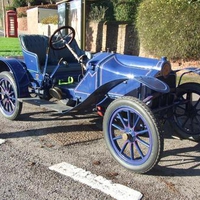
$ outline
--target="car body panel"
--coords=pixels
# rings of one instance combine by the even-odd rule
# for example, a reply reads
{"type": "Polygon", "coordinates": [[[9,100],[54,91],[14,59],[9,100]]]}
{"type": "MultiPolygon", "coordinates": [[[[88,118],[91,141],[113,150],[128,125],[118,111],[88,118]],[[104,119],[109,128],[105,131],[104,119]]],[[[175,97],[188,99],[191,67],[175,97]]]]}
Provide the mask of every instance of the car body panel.
{"type": "Polygon", "coordinates": [[[19,98],[28,97],[29,97],[28,86],[30,82],[29,73],[26,69],[26,67],[22,61],[18,59],[12,58],[2,58],[1,56],[0,61],[0,72],[4,71],[8,71],[12,72],[13,75],[15,79],[17,87],[19,98]]]}

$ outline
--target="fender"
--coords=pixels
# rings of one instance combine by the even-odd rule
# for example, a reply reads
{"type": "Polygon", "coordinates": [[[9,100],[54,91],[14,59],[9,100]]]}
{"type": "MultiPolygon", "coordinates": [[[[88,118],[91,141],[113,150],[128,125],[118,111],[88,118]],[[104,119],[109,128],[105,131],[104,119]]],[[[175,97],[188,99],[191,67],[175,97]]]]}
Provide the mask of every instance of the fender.
{"type": "Polygon", "coordinates": [[[183,74],[187,73],[191,73],[192,72],[197,74],[200,75],[200,68],[194,67],[186,67],[188,68],[184,68],[176,70],[174,71],[176,72],[184,70],[185,70],[187,71],[183,74]]]}
{"type": "Polygon", "coordinates": [[[146,76],[134,76],[133,78],[139,82],[145,85],[151,89],[158,92],[163,93],[168,93],[170,90],[169,86],[165,83],[158,79],[154,77],[146,76]]]}
{"type": "Polygon", "coordinates": [[[90,95],[82,102],[72,109],[73,110],[78,110],[86,108],[87,106],[91,107],[91,105],[96,105],[105,98],[105,95],[113,88],[123,82],[127,80],[127,78],[123,78],[125,79],[120,79],[111,81],[106,83],[107,84],[102,85],[90,95]]]}
{"type": "Polygon", "coordinates": [[[28,90],[28,86],[30,82],[30,79],[27,71],[26,68],[25,64],[21,61],[17,59],[13,58],[1,58],[0,61],[0,72],[6,71],[10,71],[13,74],[17,88],[18,96],[18,98],[27,97],[29,97],[30,96],[28,90]]]}
{"type": "Polygon", "coordinates": [[[182,74],[181,75],[179,79],[178,85],[177,85],[178,87],[181,83],[181,79],[182,81],[183,76],[189,73],[194,73],[200,75],[200,68],[194,67],[186,67],[188,68],[179,69],[174,72],[176,72],[184,70],[185,72],[182,74]]]}

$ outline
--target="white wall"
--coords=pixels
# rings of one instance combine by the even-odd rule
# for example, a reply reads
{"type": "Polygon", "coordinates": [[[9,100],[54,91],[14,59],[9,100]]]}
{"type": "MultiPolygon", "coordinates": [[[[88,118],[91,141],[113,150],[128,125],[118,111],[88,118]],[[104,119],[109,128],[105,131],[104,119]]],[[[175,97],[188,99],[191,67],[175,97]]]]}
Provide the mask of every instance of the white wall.
{"type": "Polygon", "coordinates": [[[37,34],[46,35],[47,36],[51,36],[58,27],[58,25],[48,24],[44,24],[38,23],[38,30],[37,34]]]}
{"type": "Polygon", "coordinates": [[[48,36],[52,34],[55,27],[53,26],[59,27],[56,25],[43,25],[43,27],[41,23],[40,23],[42,19],[43,19],[50,16],[57,15],[57,10],[53,9],[47,9],[35,7],[36,8],[34,8],[27,10],[27,32],[30,34],[43,34],[48,36]],[[53,27],[54,28],[49,28],[49,27],[53,27]]]}

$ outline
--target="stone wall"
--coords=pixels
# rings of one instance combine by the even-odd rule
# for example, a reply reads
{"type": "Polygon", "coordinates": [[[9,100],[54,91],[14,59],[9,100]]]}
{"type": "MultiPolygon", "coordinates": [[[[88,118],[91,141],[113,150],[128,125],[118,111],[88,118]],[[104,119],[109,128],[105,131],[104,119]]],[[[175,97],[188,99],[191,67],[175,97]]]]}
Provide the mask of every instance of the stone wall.
{"type": "Polygon", "coordinates": [[[137,55],[139,54],[139,48],[137,34],[133,25],[129,25],[125,23],[114,22],[100,23],[91,22],[86,24],[86,50],[93,52],[103,51],[107,51],[108,50],[124,54],[137,55]]]}

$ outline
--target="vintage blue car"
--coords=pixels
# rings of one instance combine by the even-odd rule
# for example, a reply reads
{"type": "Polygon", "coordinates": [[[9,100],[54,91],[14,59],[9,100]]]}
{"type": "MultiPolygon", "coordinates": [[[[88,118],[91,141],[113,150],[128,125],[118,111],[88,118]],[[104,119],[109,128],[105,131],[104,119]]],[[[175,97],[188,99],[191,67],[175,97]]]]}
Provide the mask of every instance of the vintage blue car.
{"type": "Polygon", "coordinates": [[[106,143],[113,157],[124,167],[138,173],[145,173],[152,169],[158,162],[163,151],[164,139],[162,128],[162,123],[168,121],[172,127],[181,137],[197,141],[200,139],[200,84],[193,82],[181,84],[182,77],[188,73],[193,73],[200,74],[200,68],[189,67],[183,72],[177,84],[177,72],[181,70],[172,71],[169,61],[164,57],[157,59],[147,58],[128,55],[124,55],[113,52],[100,52],[93,55],[83,51],[79,48],[74,38],[75,32],[73,28],[68,26],[64,26],[57,29],[51,37],[40,35],[20,35],[19,37],[23,53],[23,59],[5,58],[0,58],[0,110],[3,116],[8,119],[13,120],[17,119],[21,113],[23,101],[25,102],[49,108],[63,114],[74,111],[96,112],[103,117],[103,130],[106,143]]]}

